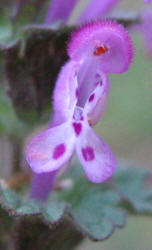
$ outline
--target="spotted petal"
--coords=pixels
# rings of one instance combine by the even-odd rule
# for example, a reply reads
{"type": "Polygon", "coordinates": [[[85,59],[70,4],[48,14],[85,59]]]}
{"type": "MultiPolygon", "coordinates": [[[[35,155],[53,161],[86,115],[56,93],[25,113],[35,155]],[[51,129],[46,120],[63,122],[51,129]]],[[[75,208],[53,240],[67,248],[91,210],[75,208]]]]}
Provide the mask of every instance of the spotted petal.
{"type": "Polygon", "coordinates": [[[34,172],[39,173],[43,173],[53,171],[59,169],[65,162],[69,160],[73,152],[75,145],[75,135],[73,131],[73,129],[69,123],[68,122],[61,125],[60,126],[54,127],[43,132],[34,138],[32,140],[28,146],[26,152],[26,157],[27,161],[34,172]]]}
{"type": "Polygon", "coordinates": [[[89,125],[86,124],[83,128],[81,134],[77,139],[76,148],[79,159],[81,163],[88,178],[91,182],[98,183],[104,182],[106,180],[111,177],[116,167],[116,161],[114,156],[111,150],[107,144],[101,139],[97,136],[89,125]]]}
{"type": "Polygon", "coordinates": [[[95,125],[100,119],[104,112],[106,107],[108,94],[109,92],[109,80],[107,75],[103,73],[99,74],[101,75],[97,75],[97,78],[95,83],[96,85],[95,89],[93,90],[88,99],[86,103],[84,108],[84,112],[87,114],[88,120],[91,125],[95,125]]]}

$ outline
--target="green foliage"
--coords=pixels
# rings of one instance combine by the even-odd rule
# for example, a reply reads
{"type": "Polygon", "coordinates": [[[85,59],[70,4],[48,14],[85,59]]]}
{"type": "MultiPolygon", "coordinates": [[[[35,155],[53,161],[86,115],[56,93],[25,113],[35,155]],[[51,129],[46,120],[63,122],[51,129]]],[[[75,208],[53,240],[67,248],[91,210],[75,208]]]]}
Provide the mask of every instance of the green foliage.
{"type": "Polygon", "coordinates": [[[4,13],[1,13],[0,22],[0,43],[6,43],[12,34],[12,27],[11,23],[8,19],[4,13]]]}
{"type": "Polygon", "coordinates": [[[133,167],[132,169],[130,168],[120,168],[117,172],[115,176],[114,181],[116,188],[119,192],[125,204],[125,201],[129,203],[132,208],[133,208],[135,213],[142,213],[151,214],[152,212],[152,189],[148,188],[146,185],[145,181],[146,177],[151,176],[151,175],[152,174],[145,170],[143,170],[133,167]]]}
{"type": "MultiPolygon", "coordinates": [[[[7,96],[3,87],[4,86],[1,86],[0,93],[0,134],[10,135],[12,134],[16,136],[16,138],[23,138],[23,134],[24,136],[26,135],[29,128],[29,126],[28,126],[20,120],[18,118],[12,106],[8,96],[7,96]]],[[[31,126],[30,129],[31,131],[31,126]]]]}
{"type": "MultiPolygon", "coordinates": [[[[103,240],[109,237],[113,233],[115,229],[125,226],[126,218],[127,214],[133,213],[148,214],[152,214],[152,189],[146,187],[146,181],[147,172],[140,169],[130,168],[119,168],[116,172],[113,180],[103,184],[97,185],[89,183],[80,173],[78,167],[75,173],[76,177],[74,180],[73,185],[67,189],[63,190],[59,192],[55,191],[47,202],[43,204],[40,204],[33,200],[26,199],[19,194],[7,188],[0,188],[0,202],[2,211],[4,211],[5,215],[3,219],[7,224],[8,216],[13,218],[12,223],[14,223],[14,217],[25,218],[33,216],[45,224],[51,226],[49,230],[53,230],[55,224],[60,226],[61,220],[71,221],[79,231],[88,236],[93,240],[103,240]]],[[[72,172],[74,173],[73,169],[69,171],[69,178],[72,172]]]]}
{"type": "Polygon", "coordinates": [[[13,191],[7,188],[2,188],[2,186],[0,186],[0,202],[3,208],[4,208],[12,214],[13,214],[17,213],[15,212],[17,208],[21,205],[21,200],[19,196],[13,191]]]}
{"type": "Polygon", "coordinates": [[[16,215],[25,216],[25,215],[27,216],[40,214],[40,208],[37,203],[36,204],[33,200],[29,200],[31,201],[28,201],[22,204],[19,204],[21,205],[17,207],[15,211],[16,211],[16,215]]]}
{"type": "Polygon", "coordinates": [[[54,200],[56,201],[48,201],[42,209],[41,208],[43,218],[47,221],[51,222],[51,224],[57,223],[63,216],[66,212],[68,207],[67,205],[68,204],[63,201],[58,201],[54,200]]]}
{"type": "Polygon", "coordinates": [[[46,203],[44,207],[40,202],[40,204],[33,200],[28,200],[26,197],[26,199],[12,190],[8,188],[2,188],[0,185],[0,203],[3,209],[7,211],[10,215],[21,216],[41,215],[42,219],[46,221],[48,223],[55,223],[61,219],[67,208],[67,204],[63,201],[59,201],[55,199],[47,202],[46,203]]]}
{"type": "Polygon", "coordinates": [[[99,187],[93,188],[93,186],[90,190],[89,189],[76,204],[71,207],[70,213],[75,222],[82,230],[86,234],[91,238],[94,240],[101,240],[105,239],[110,236],[113,231],[114,231],[115,227],[119,227],[124,226],[126,213],[119,206],[120,198],[118,194],[109,189],[107,190],[103,190],[99,187]]]}

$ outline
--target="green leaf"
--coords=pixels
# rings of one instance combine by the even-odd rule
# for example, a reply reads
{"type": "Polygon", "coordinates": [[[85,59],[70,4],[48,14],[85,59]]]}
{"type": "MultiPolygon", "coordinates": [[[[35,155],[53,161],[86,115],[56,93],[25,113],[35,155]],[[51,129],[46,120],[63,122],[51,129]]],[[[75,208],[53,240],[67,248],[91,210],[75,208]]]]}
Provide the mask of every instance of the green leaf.
{"type": "Polygon", "coordinates": [[[60,220],[65,214],[67,210],[67,205],[65,202],[54,200],[46,202],[44,205],[40,204],[33,200],[28,200],[30,201],[27,201],[22,205],[15,209],[16,213],[16,215],[20,216],[24,216],[41,215],[42,219],[48,224],[49,223],[54,224],[60,221],[60,220]]]}
{"type": "Polygon", "coordinates": [[[32,216],[30,215],[38,215],[42,212],[40,212],[40,207],[34,200],[30,200],[20,206],[16,209],[17,214],[21,216],[22,215],[26,216],[28,215],[32,216]]]}
{"type": "MultiPolygon", "coordinates": [[[[29,129],[29,126],[18,119],[18,118],[15,112],[14,111],[10,101],[4,90],[3,86],[1,86],[0,93],[0,134],[5,135],[3,134],[12,135],[16,135],[18,139],[19,137],[23,138],[23,134],[25,136],[27,133],[29,129]]],[[[31,131],[31,126],[30,129],[31,131]]]]}
{"type": "Polygon", "coordinates": [[[3,207],[3,210],[0,206],[0,220],[1,224],[0,231],[1,236],[0,243],[0,247],[3,249],[10,249],[10,247],[7,247],[7,243],[10,242],[10,234],[12,238],[11,244],[11,248],[13,243],[14,250],[15,249],[21,250],[26,249],[64,249],[62,250],[70,249],[71,246],[75,246],[83,239],[83,235],[74,227],[70,220],[63,219],[58,225],[59,220],[63,217],[64,213],[66,212],[67,206],[65,202],[57,201],[54,195],[46,204],[37,204],[34,200],[24,201],[24,196],[23,198],[15,193],[11,190],[6,188],[1,187],[0,192],[0,203],[3,207]],[[15,218],[20,215],[20,218],[15,218]],[[10,216],[7,215],[9,211],[10,216]]]}
{"type": "Polygon", "coordinates": [[[19,195],[13,191],[8,188],[3,189],[0,185],[0,203],[3,208],[4,209],[11,215],[20,216],[24,216],[41,215],[43,221],[47,223],[55,224],[56,223],[67,213],[67,210],[68,206],[66,202],[57,200],[55,197],[47,202],[43,204],[37,202],[33,200],[26,200],[25,202],[25,198],[19,195]]]}
{"type": "MultiPolygon", "coordinates": [[[[136,213],[152,213],[152,190],[146,187],[145,183],[145,179],[147,175],[147,171],[133,168],[118,168],[118,169],[114,176],[114,181],[107,182],[100,185],[91,183],[85,178],[79,174],[78,168],[76,172],[76,178],[68,189],[62,190],[59,192],[52,192],[48,201],[42,204],[32,200],[25,200],[25,198],[17,194],[13,191],[7,188],[0,187],[0,203],[3,209],[4,209],[12,216],[28,217],[33,215],[43,223],[49,226],[50,230],[60,222],[62,218],[71,223],[69,216],[72,220],[72,222],[79,230],[79,231],[88,236],[93,240],[104,240],[111,236],[115,229],[123,227],[126,221],[126,210],[130,211],[130,207],[132,207],[136,213]]],[[[68,176],[70,177],[70,170],[68,176]]]]}
{"type": "Polygon", "coordinates": [[[115,192],[111,190],[104,190],[103,191],[101,187],[93,187],[89,190],[83,195],[82,196],[78,201],[74,203],[70,211],[70,213],[76,225],[86,234],[92,239],[95,240],[103,240],[109,237],[112,233],[116,227],[120,227],[124,226],[126,218],[126,214],[125,211],[118,206],[120,201],[120,199],[119,195],[115,192]]]}
{"type": "Polygon", "coordinates": [[[128,202],[131,207],[134,211],[134,212],[143,213],[152,213],[152,189],[147,188],[145,183],[146,177],[151,173],[148,173],[148,171],[133,167],[134,168],[119,168],[115,174],[114,183],[123,200],[124,200],[124,205],[128,205],[125,202],[128,202]]]}
{"type": "Polygon", "coordinates": [[[67,203],[60,201],[52,201],[54,200],[51,201],[46,203],[44,207],[43,207],[41,211],[42,211],[42,215],[45,220],[46,221],[51,223],[52,224],[57,223],[65,214],[67,210],[67,203]]]}
{"type": "Polygon", "coordinates": [[[2,186],[0,186],[0,203],[4,209],[5,207],[6,209],[6,210],[13,214],[14,214],[15,209],[17,209],[19,205],[20,207],[21,201],[18,195],[13,191],[7,188],[2,188],[2,186]]]}
{"type": "Polygon", "coordinates": [[[4,210],[5,209],[10,215],[14,216],[31,215],[38,215],[36,214],[40,213],[40,208],[38,204],[32,200],[26,200],[25,202],[25,197],[18,194],[14,191],[7,187],[2,187],[4,186],[0,185],[0,204],[4,210]]]}

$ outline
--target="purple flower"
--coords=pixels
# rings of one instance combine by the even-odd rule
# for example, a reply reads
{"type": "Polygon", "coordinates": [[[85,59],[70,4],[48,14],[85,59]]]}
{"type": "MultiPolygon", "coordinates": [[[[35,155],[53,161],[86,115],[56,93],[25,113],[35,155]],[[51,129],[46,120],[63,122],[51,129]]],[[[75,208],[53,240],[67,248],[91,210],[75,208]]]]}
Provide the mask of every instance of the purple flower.
{"type": "Polygon", "coordinates": [[[89,4],[87,6],[83,12],[82,13],[78,20],[78,23],[82,23],[95,19],[103,17],[108,11],[112,10],[115,6],[116,5],[121,1],[119,0],[90,0],[89,4]]]}
{"type": "Polygon", "coordinates": [[[58,78],[54,94],[54,111],[53,120],[54,126],[35,137],[30,143],[27,148],[26,154],[27,160],[33,171],[37,173],[44,173],[58,170],[61,166],[69,160],[75,150],[89,180],[95,183],[100,183],[110,178],[116,166],[116,160],[109,146],[100,138],[96,135],[92,128],[99,120],[103,114],[105,109],[109,88],[109,81],[106,73],[121,73],[127,70],[132,60],[133,54],[132,43],[128,34],[122,26],[114,22],[108,21],[97,22],[86,25],[74,32],[68,46],[68,53],[71,59],[63,66],[58,78]]]}
{"type": "MultiPolygon", "coordinates": [[[[54,95],[54,97],[59,96],[56,101],[61,109],[62,105],[63,118],[64,122],[57,126],[43,132],[32,140],[27,150],[27,159],[33,171],[40,173],[53,171],[59,169],[64,163],[70,159],[73,153],[74,149],[76,149],[79,158],[89,179],[94,182],[101,182],[108,178],[112,173],[115,167],[115,159],[109,147],[99,138],[96,135],[93,131],[90,125],[95,123],[103,111],[99,107],[105,106],[106,97],[108,93],[109,83],[106,75],[102,73],[97,77],[96,82],[94,82],[95,88],[91,89],[94,86],[90,86],[90,91],[87,91],[85,99],[81,94],[85,91],[83,86],[78,90],[77,76],[75,76],[77,70],[79,70],[80,65],[76,65],[75,61],[70,61],[63,67],[59,77],[54,95]],[[71,74],[69,76],[68,73],[70,69],[71,74]]],[[[58,115],[57,108],[54,113],[58,115]]],[[[56,102],[55,104],[54,103],[56,109],[56,102]]]]}
{"type": "Polygon", "coordinates": [[[152,2],[152,0],[144,0],[145,3],[149,3],[152,2]]]}
{"type": "Polygon", "coordinates": [[[66,23],[71,13],[77,2],[77,0],[51,0],[50,3],[49,9],[48,9],[45,21],[45,24],[51,24],[57,21],[61,21],[66,23]]]}

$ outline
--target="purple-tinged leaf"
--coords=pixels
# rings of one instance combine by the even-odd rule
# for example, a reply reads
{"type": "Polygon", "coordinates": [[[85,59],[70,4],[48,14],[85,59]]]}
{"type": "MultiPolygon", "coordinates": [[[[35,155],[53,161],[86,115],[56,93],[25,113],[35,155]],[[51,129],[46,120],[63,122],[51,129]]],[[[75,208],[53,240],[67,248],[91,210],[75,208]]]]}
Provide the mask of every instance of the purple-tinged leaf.
{"type": "Polygon", "coordinates": [[[13,45],[6,47],[1,47],[1,52],[5,58],[5,70],[7,79],[9,86],[9,94],[12,100],[15,109],[20,118],[29,122],[34,122],[39,119],[43,117],[45,111],[45,117],[48,115],[51,107],[51,97],[57,75],[62,64],[66,61],[67,57],[66,52],[66,42],[68,38],[69,31],[68,29],[56,30],[51,30],[40,27],[41,28],[36,28],[35,26],[30,29],[26,30],[25,39],[20,40],[13,45]]]}

